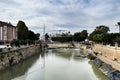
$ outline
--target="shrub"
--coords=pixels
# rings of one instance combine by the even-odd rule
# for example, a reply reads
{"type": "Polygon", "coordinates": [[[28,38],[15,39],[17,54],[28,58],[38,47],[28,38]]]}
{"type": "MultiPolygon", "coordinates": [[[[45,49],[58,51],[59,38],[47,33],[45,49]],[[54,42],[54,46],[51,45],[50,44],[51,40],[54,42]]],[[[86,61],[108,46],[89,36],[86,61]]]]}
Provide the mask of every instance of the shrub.
{"type": "Polygon", "coordinates": [[[89,54],[88,57],[90,60],[94,60],[96,57],[91,54],[89,54]]]}
{"type": "Polygon", "coordinates": [[[2,48],[0,48],[0,52],[2,52],[2,48]]]}

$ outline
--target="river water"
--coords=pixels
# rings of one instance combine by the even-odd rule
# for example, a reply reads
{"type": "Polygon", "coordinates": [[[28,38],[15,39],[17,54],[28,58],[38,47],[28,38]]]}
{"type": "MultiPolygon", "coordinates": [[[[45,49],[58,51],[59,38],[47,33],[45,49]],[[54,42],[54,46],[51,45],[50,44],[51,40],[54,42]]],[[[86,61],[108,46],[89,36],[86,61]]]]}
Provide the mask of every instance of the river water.
{"type": "Polygon", "coordinates": [[[38,54],[20,63],[8,68],[0,73],[0,80],[110,80],[98,70],[95,65],[91,64],[89,59],[83,56],[83,57],[77,56],[80,55],[85,55],[78,49],[55,49],[53,50],[47,50],[43,53],[42,54],[38,54]]]}

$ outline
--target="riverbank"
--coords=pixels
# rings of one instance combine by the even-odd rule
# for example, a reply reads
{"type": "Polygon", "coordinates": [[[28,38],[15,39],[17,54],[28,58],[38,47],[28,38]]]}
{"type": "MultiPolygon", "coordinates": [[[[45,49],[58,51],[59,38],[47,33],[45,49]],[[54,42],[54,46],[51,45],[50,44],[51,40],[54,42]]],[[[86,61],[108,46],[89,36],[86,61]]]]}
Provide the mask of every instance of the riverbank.
{"type": "MultiPolygon", "coordinates": [[[[93,61],[93,62],[98,68],[99,69],[111,80],[119,80],[120,78],[120,65],[117,61],[110,58],[109,57],[110,55],[113,56],[111,54],[115,55],[113,54],[115,53],[111,53],[116,50],[116,48],[114,51],[114,48],[109,48],[111,49],[105,48],[102,46],[104,45],[100,46],[94,45],[92,48],[91,50],[91,48],[87,49],[86,48],[88,47],[82,44],[77,43],[75,44],[74,44],[76,48],[79,48],[85,52],[83,53],[91,54],[96,57],[93,61]],[[98,67],[98,65],[101,60],[101,63],[98,67]],[[106,55],[107,56],[104,55],[105,53],[106,55]],[[112,52],[110,52],[111,51],[112,49],[112,52]],[[109,55],[109,51],[110,53],[109,55]]],[[[62,44],[58,43],[61,45],[56,44],[52,44],[49,46],[54,47],[59,47],[60,46],[61,47],[66,46],[64,47],[68,47],[69,44],[62,44]]]]}
{"type": "MultiPolygon", "coordinates": [[[[111,62],[111,60],[103,56],[100,55],[99,54],[95,55],[96,53],[94,54],[94,52],[91,50],[90,49],[84,49],[84,53],[90,54],[95,57],[94,58],[92,58],[91,62],[93,63],[102,73],[105,74],[110,80],[120,80],[120,72],[119,69],[115,68],[112,66],[114,64],[116,63],[113,61],[111,62]],[[111,64],[112,64],[112,65],[111,64]]],[[[117,67],[118,65],[116,66],[117,67]]],[[[117,63],[118,64],[118,63],[117,63]]]]}
{"type": "Polygon", "coordinates": [[[16,50],[11,50],[7,52],[1,52],[0,55],[0,71],[6,69],[8,67],[18,63],[21,61],[25,60],[27,58],[40,52],[41,50],[41,46],[39,45],[31,45],[33,46],[29,46],[22,48],[20,48],[16,50]]]}
{"type": "Polygon", "coordinates": [[[120,71],[119,71],[115,69],[110,65],[107,64],[100,60],[100,59],[97,58],[92,61],[92,62],[96,65],[98,69],[102,71],[110,80],[120,80],[120,71]]]}
{"type": "Polygon", "coordinates": [[[111,80],[99,69],[98,68],[92,61],[89,61],[89,62],[92,66],[93,70],[97,77],[101,80],[111,80]],[[103,79],[101,79],[102,76],[103,79]]]}

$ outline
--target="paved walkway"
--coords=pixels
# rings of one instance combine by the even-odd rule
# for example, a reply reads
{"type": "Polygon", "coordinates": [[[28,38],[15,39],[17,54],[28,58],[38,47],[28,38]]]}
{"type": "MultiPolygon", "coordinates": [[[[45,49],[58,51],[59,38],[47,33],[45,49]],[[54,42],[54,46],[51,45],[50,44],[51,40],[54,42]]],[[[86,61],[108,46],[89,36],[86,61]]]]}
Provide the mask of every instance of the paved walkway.
{"type": "Polygon", "coordinates": [[[97,55],[98,58],[104,62],[110,65],[117,70],[119,70],[120,72],[120,63],[117,62],[107,58],[108,57],[105,57],[101,55],[97,55]]]}

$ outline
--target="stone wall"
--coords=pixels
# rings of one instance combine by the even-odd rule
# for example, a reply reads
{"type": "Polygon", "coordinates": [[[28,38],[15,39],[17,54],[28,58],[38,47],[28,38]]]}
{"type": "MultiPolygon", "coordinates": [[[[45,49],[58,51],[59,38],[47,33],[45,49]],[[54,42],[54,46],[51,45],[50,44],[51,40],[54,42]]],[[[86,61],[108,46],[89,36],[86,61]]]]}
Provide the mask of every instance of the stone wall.
{"type": "Polygon", "coordinates": [[[96,52],[97,52],[102,55],[110,59],[116,60],[116,61],[120,62],[120,47],[115,46],[117,47],[108,46],[110,45],[104,46],[106,45],[95,44],[93,48],[93,51],[96,52]]]}
{"type": "Polygon", "coordinates": [[[14,50],[7,52],[0,53],[0,70],[3,70],[8,67],[14,64],[18,63],[23,60],[35,54],[40,53],[41,49],[41,46],[39,45],[34,45],[32,46],[27,47],[23,48],[19,48],[21,49],[14,50]]]}
{"type": "Polygon", "coordinates": [[[113,68],[112,67],[112,66],[107,64],[100,60],[100,59],[97,58],[92,61],[95,65],[96,65],[98,69],[102,71],[110,80],[120,80],[120,71],[116,70],[113,68]]]}

